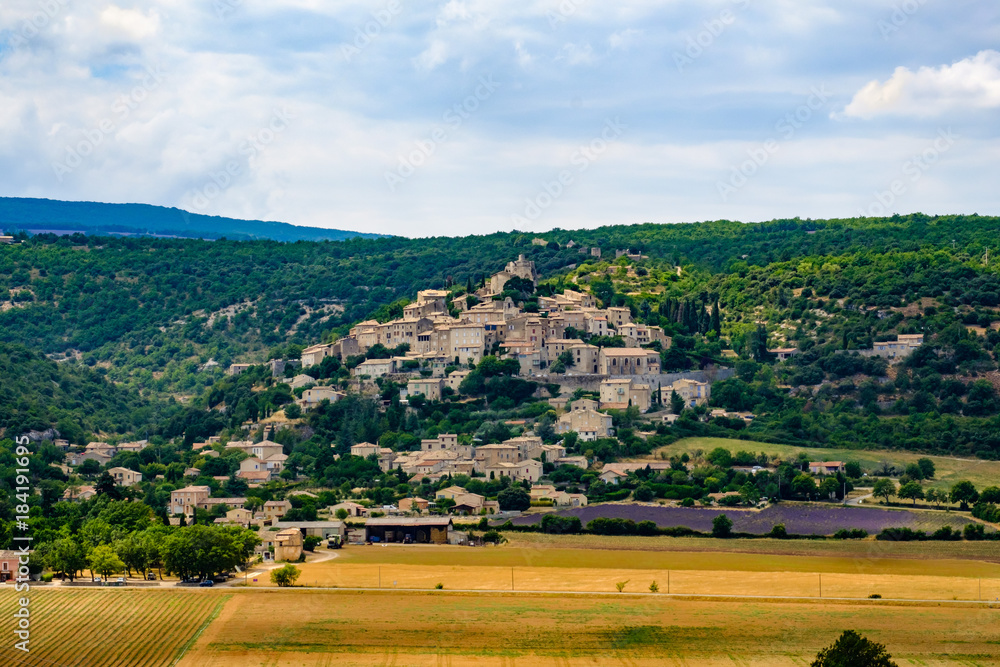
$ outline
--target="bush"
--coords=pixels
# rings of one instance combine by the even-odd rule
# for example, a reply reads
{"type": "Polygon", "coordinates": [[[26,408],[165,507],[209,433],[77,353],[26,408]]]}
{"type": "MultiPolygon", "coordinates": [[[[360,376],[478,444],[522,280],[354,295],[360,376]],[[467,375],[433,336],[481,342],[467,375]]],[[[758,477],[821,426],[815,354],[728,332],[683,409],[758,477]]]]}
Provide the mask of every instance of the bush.
{"type": "Polygon", "coordinates": [[[867,531],[860,529],[840,529],[833,535],[834,539],[846,540],[847,539],[865,539],[868,535],[867,531]]]}
{"type": "Polygon", "coordinates": [[[484,534],[482,540],[486,543],[499,544],[507,541],[505,537],[501,533],[494,529],[491,529],[484,534]]]}
{"type": "Polygon", "coordinates": [[[981,524],[970,524],[965,525],[963,533],[966,540],[975,541],[979,541],[985,539],[985,526],[981,524]]]}
{"type": "Polygon", "coordinates": [[[563,517],[552,514],[547,514],[541,519],[540,526],[543,533],[558,534],[574,534],[581,533],[583,529],[581,520],[577,517],[563,517]]]}
{"type": "Polygon", "coordinates": [[[775,524],[769,533],[769,537],[780,539],[784,539],[788,537],[786,528],[784,524],[775,524]]]}
{"type": "Polygon", "coordinates": [[[689,498],[685,498],[679,503],[683,507],[690,507],[694,506],[695,502],[693,498],[687,497],[689,498]]]}
{"type": "Polygon", "coordinates": [[[270,575],[271,582],[280,587],[289,587],[294,585],[301,573],[300,569],[289,563],[280,568],[273,570],[270,575]]]}
{"type": "Polygon", "coordinates": [[[322,538],[312,535],[307,535],[303,541],[303,549],[310,552],[314,551],[316,546],[317,546],[322,542],[322,538]]]}
{"type": "Polygon", "coordinates": [[[882,541],[919,541],[927,539],[927,534],[923,531],[919,531],[903,527],[901,528],[886,528],[877,535],[876,539],[882,541]]]}
{"type": "Polygon", "coordinates": [[[712,526],[712,536],[718,538],[727,538],[732,536],[732,528],[733,522],[724,514],[720,514],[713,519],[712,526]]]}
{"type": "Polygon", "coordinates": [[[810,667],[897,667],[896,663],[891,660],[891,656],[885,651],[885,646],[868,640],[854,631],[847,630],[832,645],[820,651],[810,667]]]}
{"type": "Polygon", "coordinates": [[[521,487],[509,487],[498,494],[497,498],[501,511],[525,511],[531,507],[531,499],[529,494],[521,487]]]}
{"type": "Polygon", "coordinates": [[[933,540],[949,541],[960,540],[962,536],[960,531],[952,529],[950,526],[943,526],[932,533],[931,538],[933,540]]]}
{"type": "Polygon", "coordinates": [[[634,499],[641,502],[648,502],[653,500],[655,496],[653,489],[647,484],[643,483],[636,488],[633,494],[634,499]]]}

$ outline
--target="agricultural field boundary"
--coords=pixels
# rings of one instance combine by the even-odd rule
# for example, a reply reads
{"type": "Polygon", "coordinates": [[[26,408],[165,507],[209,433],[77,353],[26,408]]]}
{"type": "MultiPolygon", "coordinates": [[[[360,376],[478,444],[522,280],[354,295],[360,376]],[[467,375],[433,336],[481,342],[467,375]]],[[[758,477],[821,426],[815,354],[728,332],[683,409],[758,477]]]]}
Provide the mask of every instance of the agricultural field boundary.
{"type": "Polygon", "coordinates": [[[182,646],[174,660],[171,663],[171,667],[176,666],[182,659],[187,652],[195,643],[199,639],[202,634],[220,614],[226,604],[232,597],[232,595],[225,595],[217,604],[211,613],[188,641],[182,646]]]}

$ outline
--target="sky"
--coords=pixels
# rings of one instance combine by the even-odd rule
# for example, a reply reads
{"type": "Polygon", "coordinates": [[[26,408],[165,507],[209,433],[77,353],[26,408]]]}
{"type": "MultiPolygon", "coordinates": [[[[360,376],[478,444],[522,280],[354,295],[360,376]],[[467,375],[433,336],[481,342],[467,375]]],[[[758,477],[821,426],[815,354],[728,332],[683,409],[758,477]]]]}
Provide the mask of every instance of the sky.
{"type": "Polygon", "coordinates": [[[993,0],[443,0],[425,2],[321,0],[13,0],[0,8],[0,195],[176,206],[197,213],[417,237],[581,228],[613,224],[879,216],[901,212],[1000,214],[1000,4],[993,0]]]}

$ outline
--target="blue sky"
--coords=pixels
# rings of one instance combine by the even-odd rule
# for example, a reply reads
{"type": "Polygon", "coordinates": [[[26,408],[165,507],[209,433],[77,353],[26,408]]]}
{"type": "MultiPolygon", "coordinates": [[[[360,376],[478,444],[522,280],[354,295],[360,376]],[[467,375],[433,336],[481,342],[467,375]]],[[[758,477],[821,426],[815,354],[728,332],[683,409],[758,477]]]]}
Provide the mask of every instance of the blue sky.
{"type": "Polygon", "coordinates": [[[781,217],[844,217],[913,212],[998,214],[997,166],[1000,161],[1000,5],[992,0],[698,0],[599,2],[595,0],[456,0],[423,3],[297,0],[149,0],[140,3],[55,0],[19,0],[5,5],[0,25],[0,195],[158,204],[209,214],[417,236],[717,219],[755,221],[781,217]]]}

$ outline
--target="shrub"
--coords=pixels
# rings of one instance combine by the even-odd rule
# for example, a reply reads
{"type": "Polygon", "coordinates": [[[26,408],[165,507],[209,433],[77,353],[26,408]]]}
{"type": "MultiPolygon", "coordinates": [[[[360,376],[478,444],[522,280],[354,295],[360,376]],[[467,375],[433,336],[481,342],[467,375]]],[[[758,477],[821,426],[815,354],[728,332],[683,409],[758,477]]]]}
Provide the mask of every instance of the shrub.
{"type": "Polygon", "coordinates": [[[847,630],[832,645],[821,650],[811,667],[842,667],[846,666],[883,667],[897,667],[896,663],[891,660],[891,656],[885,651],[885,646],[868,640],[854,631],[847,630]]]}
{"type": "Polygon", "coordinates": [[[656,581],[654,580],[649,586],[649,591],[652,593],[658,593],[659,591],[659,587],[656,581]]]}
{"type": "Polygon", "coordinates": [[[865,539],[868,535],[867,531],[860,529],[840,529],[833,534],[834,539],[846,540],[847,539],[865,539]]]}
{"type": "Polygon", "coordinates": [[[643,483],[636,488],[633,494],[634,499],[641,502],[648,502],[653,500],[655,496],[653,489],[647,484],[643,483]]]}
{"type": "Polygon", "coordinates": [[[687,497],[689,498],[685,498],[679,503],[683,507],[690,507],[694,506],[695,502],[693,498],[687,497]]]}
{"type": "Polygon", "coordinates": [[[443,590],[444,586],[443,583],[438,583],[435,585],[435,589],[438,590],[443,590]]]}
{"type": "Polygon", "coordinates": [[[962,536],[960,531],[952,529],[950,526],[943,526],[932,533],[931,538],[933,540],[949,541],[960,540],[962,536]]]}
{"type": "Polygon", "coordinates": [[[499,544],[507,541],[505,537],[501,533],[494,529],[491,529],[484,534],[482,540],[486,543],[499,544]]]}
{"type": "Polygon", "coordinates": [[[927,539],[927,534],[923,531],[919,531],[903,527],[897,528],[886,528],[877,535],[876,539],[882,541],[918,541],[927,539]]]}
{"type": "Polygon", "coordinates": [[[712,536],[718,538],[729,538],[732,534],[732,528],[733,522],[724,514],[720,514],[713,519],[712,524],[712,536]]]}
{"type": "Polygon", "coordinates": [[[985,526],[981,524],[970,524],[965,525],[963,533],[966,540],[975,541],[979,541],[985,539],[985,526]]]}
{"type": "Polygon", "coordinates": [[[770,537],[778,539],[784,539],[788,537],[786,528],[784,524],[775,524],[769,534],[770,537]]]}
{"type": "Polygon", "coordinates": [[[882,597],[880,594],[874,593],[868,596],[869,599],[881,599],[882,597]]]}
{"type": "Polygon", "coordinates": [[[615,584],[616,588],[619,593],[623,592],[626,586],[629,582],[631,580],[625,580],[627,581],[618,582],[615,584]]]}
{"type": "Polygon", "coordinates": [[[301,573],[300,569],[289,563],[280,568],[271,571],[270,578],[273,583],[280,587],[289,587],[294,585],[301,573]]]}
{"type": "Polygon", "coordinates": [[[303,549],[307,551],[313,552],[318,545],[322,542],[322,538],[314,535],[307,535],[303,541],[303,549]]]}
{"type": "Polygon", "coordinates": [[[541,520],[540,525],[542,532],[553,534],[574,534],[582,532],[582,521],[577,517],[564,517],[552,514],[546,514],[541,520]]]}

